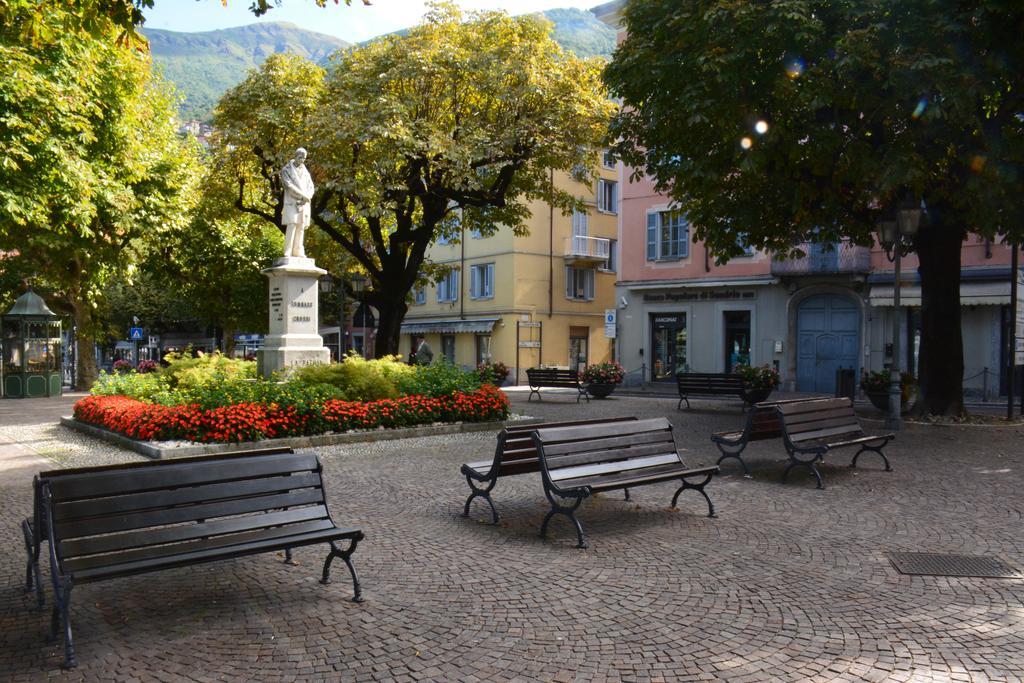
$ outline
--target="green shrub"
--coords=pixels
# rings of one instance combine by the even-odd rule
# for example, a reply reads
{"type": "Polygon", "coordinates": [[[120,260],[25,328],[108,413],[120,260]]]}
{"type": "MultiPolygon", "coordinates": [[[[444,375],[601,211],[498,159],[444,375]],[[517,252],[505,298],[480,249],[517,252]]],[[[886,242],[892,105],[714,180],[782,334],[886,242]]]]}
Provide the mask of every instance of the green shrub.
{"type": "Polygon", "coordinates": [[[371,363],[357,356],[349,356],[341,363],[307,366],[296,370],[292,382],[304,387],[332,387],[336,392],[335,398],[351,401],[373,401],[388,398],[396,398],[398,394],[395,384],[391,381],[371,363]]]}
{"type": "Polygon", "coordinates": [[[169,364],[159,372],[165,378],[172,389],[182,389],[189,390],[206,385],[227,383],[256,378],[256,362],[239,359],[229,358],[216,351],[211,354],[197,353],[194,357],[189,351],[182,353],[171,352],[163,359],[169,364]]]}
{"type": "Polygon", "coordinates": [[[397,382],[399,392],[403,395],[422,395],[434,397],[446,396],[458,392],[471,392],[479,389],[481,385],[480,378],[474,370],[470,371],[464,370],[444,360],[427,365],[417,366],[409,366],[412,372],[402,375],[397,382]]]}
{"type": "Polygon", "coordinates": [[[133,370],[129,372],[109,374],[101,372],[90,393],[97,396],[114,395],[125,395],[146,402],[160,402],[160,398],[168,393],[170,389],[166,379],[157,373],[146,373],[140,374],[133,370]]]}

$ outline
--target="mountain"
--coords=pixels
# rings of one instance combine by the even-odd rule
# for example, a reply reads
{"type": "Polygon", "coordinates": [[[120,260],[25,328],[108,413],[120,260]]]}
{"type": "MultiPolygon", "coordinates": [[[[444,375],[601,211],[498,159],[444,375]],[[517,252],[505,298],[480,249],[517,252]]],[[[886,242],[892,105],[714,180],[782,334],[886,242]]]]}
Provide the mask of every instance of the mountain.
{"type": "MultiPolygon", "coordinates": [[[[184,99],[179,111],[183,119],[210,120],[215,103],[229,89],[243,80],[250,69],[258,67],[269,54],[281,52],[297,53],[323,65],[333,51],[350,46],[348,42],[331,36],[306,30],[286,22],[263,22],[235,28],[195,33],[150,29],[141,31],[149,40],[154,62],[184,99]]],[[[609,59],[615,45],[615,31],[601,22],[591,13],[577,9],[554,9],[541,13],[554,24],[553,36],[560,45],[582,57],[596,56],[609,59]]]]}
{"type": "Polygon", "coordinates": [[[350,43],[329,35],[312,32],[284,22],[268,22],[221,30],[194,33],[147,29],[142,32],[149,41],[154,61],[169,81],[173,82],[184,100],[179,110],[183,119],[195,118],[208,120],[217,101],[229,89],[243,80],[250,69],[258,67],[270,54],[281,52],[297,53],[319,63],[325,63],[329,55],[339,49],[348,47],[350,43]]]}

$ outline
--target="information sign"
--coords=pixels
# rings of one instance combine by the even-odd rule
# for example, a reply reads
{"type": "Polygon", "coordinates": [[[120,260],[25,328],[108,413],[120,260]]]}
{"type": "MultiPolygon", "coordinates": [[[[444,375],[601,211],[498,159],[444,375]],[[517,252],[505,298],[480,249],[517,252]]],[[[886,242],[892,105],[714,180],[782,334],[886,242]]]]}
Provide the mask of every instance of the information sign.
{"type": "Polygon", "coordinates": [[[605,329],[604,333],[606,338],[611,339],[616,339],[616,327],[617,313],[616,309],[605,309],[604,318],[605,329]]]}

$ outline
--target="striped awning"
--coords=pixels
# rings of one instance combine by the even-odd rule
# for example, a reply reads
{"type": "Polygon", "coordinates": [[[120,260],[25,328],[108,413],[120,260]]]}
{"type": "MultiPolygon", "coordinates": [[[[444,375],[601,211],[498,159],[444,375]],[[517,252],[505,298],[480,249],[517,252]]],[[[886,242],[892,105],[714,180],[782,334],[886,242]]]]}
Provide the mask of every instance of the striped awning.
{"type": "Polygon", "coordinates": [[[401,325],[401,334],[420,335],[433,333],[438,334],[457,334],[461,333],[480,334],[490,333],[499,318],[485,318],[483,319],[425,320],[408,320],[401,325]]]}
{"type": "MultiPolygon", "coordinates": [[[[1009,282],[962,282],[960,286],[960,306],[999,305],[1009,305],[1011,289],[1009,282]]],[[[892,307],[894,304],[893,287],[889,286],[872,286],[869,295],[870,306],[881,307],[892,307]]],[[[921,303],[921,289],[919,285],[904,285],[901,289],[901,306],[919,307],[921,303]]]]}

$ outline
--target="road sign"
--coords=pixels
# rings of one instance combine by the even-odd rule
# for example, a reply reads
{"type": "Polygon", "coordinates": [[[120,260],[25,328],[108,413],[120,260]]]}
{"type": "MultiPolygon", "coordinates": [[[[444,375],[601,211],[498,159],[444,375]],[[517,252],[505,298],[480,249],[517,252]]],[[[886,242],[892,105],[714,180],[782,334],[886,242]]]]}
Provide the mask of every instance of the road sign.
{"type": "Polygon", "coordinates": [[[616,309],[605,309],[604,319],[605,327],[605,337],[609,339],[616,339],[616,327],[617,313],[616,309]]]}
{"type": "Polygon", "coordinates": [[[142,327],[131,327],[129,336],[130,340],[135,341],[139,341],[143,340],[144,336],[144,331],[142,327]]]}

